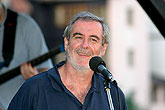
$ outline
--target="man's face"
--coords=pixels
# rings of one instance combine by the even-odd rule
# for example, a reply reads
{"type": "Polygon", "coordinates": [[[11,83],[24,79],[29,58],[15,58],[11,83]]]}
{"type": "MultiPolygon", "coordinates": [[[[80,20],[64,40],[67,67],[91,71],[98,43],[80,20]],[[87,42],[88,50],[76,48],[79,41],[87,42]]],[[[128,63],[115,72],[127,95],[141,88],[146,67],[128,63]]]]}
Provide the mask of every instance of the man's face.
{"type": "Polygon", "coordinates": [[[81,70],[82,69],[89,69],[89,60],[94,56],[103,56],[105,52],[107,45],[107,44],[102,45],[103,38],[102,37],[102,30],[103,32],[102,26],[99,22],[93,21],[87,21],[79,20],[74,23],[72,31],[70,35],[70,38],[69,43],[65,37],[64,41],[65,39],[65,48],[67,55],[67,60],[76,68],[81,70]]]}

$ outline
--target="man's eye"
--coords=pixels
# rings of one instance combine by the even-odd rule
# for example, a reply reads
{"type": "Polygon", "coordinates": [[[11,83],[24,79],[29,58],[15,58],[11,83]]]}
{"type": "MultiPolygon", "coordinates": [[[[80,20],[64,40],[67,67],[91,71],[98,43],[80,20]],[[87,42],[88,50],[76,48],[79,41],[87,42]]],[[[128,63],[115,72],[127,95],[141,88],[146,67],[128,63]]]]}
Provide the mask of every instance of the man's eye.
{"type": "Polygon", "coordinates": [[[98,42],[98,40],[94,38],[91,38],[91,41],[94,42],[98,42]]]}
{"type": "Polygon", "coordinates": [[[82,39],[82,37],[80,36],[75,36],[75,39],[82,39]]]}

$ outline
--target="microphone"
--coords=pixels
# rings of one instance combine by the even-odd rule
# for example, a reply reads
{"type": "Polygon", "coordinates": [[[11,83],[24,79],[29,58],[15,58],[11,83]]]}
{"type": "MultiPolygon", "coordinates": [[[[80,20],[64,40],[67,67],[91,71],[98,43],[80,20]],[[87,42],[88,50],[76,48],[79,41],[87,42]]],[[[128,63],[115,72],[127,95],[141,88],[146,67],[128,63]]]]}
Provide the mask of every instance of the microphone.
{"type": "Polygon", "coordinates": [[[103,59],[98,56],[94,56],[96,57],[92,57],[89,62],[89,64],[90,68],[94,71],[102,74],[106,80],[111,81],[112,81],[113,83],[114,79],[112,75],[108,70],[106,67],[106,65],[104,61],[102,60],[103,59]]]}

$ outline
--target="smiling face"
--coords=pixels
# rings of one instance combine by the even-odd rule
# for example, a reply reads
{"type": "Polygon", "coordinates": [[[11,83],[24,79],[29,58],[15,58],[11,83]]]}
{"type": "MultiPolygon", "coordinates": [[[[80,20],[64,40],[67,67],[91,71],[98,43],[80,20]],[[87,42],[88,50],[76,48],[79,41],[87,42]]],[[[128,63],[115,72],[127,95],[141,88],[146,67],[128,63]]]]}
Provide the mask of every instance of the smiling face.
{"type": "Polygon", "coordinates": [[[102,35],[103,31],[102,26],[99,22],[93,21],[86,21],[79,19],[73,25],[72,32],[71,32],[69,41],[68,41],[65,36],[65,49],[67,56],[67,61],[72,64],[74,68],[79,69],[89,69],[89,60],[94,56],[103,56],[105,52],[107,46],[106,42],[103,46],[102,43],[103,40],[102,35]]]}

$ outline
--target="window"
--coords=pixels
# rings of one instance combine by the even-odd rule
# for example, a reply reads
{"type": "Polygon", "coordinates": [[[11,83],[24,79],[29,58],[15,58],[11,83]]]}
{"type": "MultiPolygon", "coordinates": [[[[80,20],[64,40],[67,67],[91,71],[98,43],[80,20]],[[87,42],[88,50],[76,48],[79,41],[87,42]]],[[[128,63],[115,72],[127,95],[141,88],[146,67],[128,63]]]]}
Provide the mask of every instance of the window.
{"type": "Polygon", "coordinates": [[[127,60],[128,58],[128,66],[133,67],[134,63],[134,53],[133,49],[129,49],[128,52],[127,58],[128,56],[127,60]]]}
{"type": "Polygon", "coordinates": [[[127,23],[130,27],[131,26],[133,25],[133,12],[132,8],[129,7],[127,10],[127,15],[126,13],[127,17],[126,15],[127,19],[126,17],[127,23]]]}

